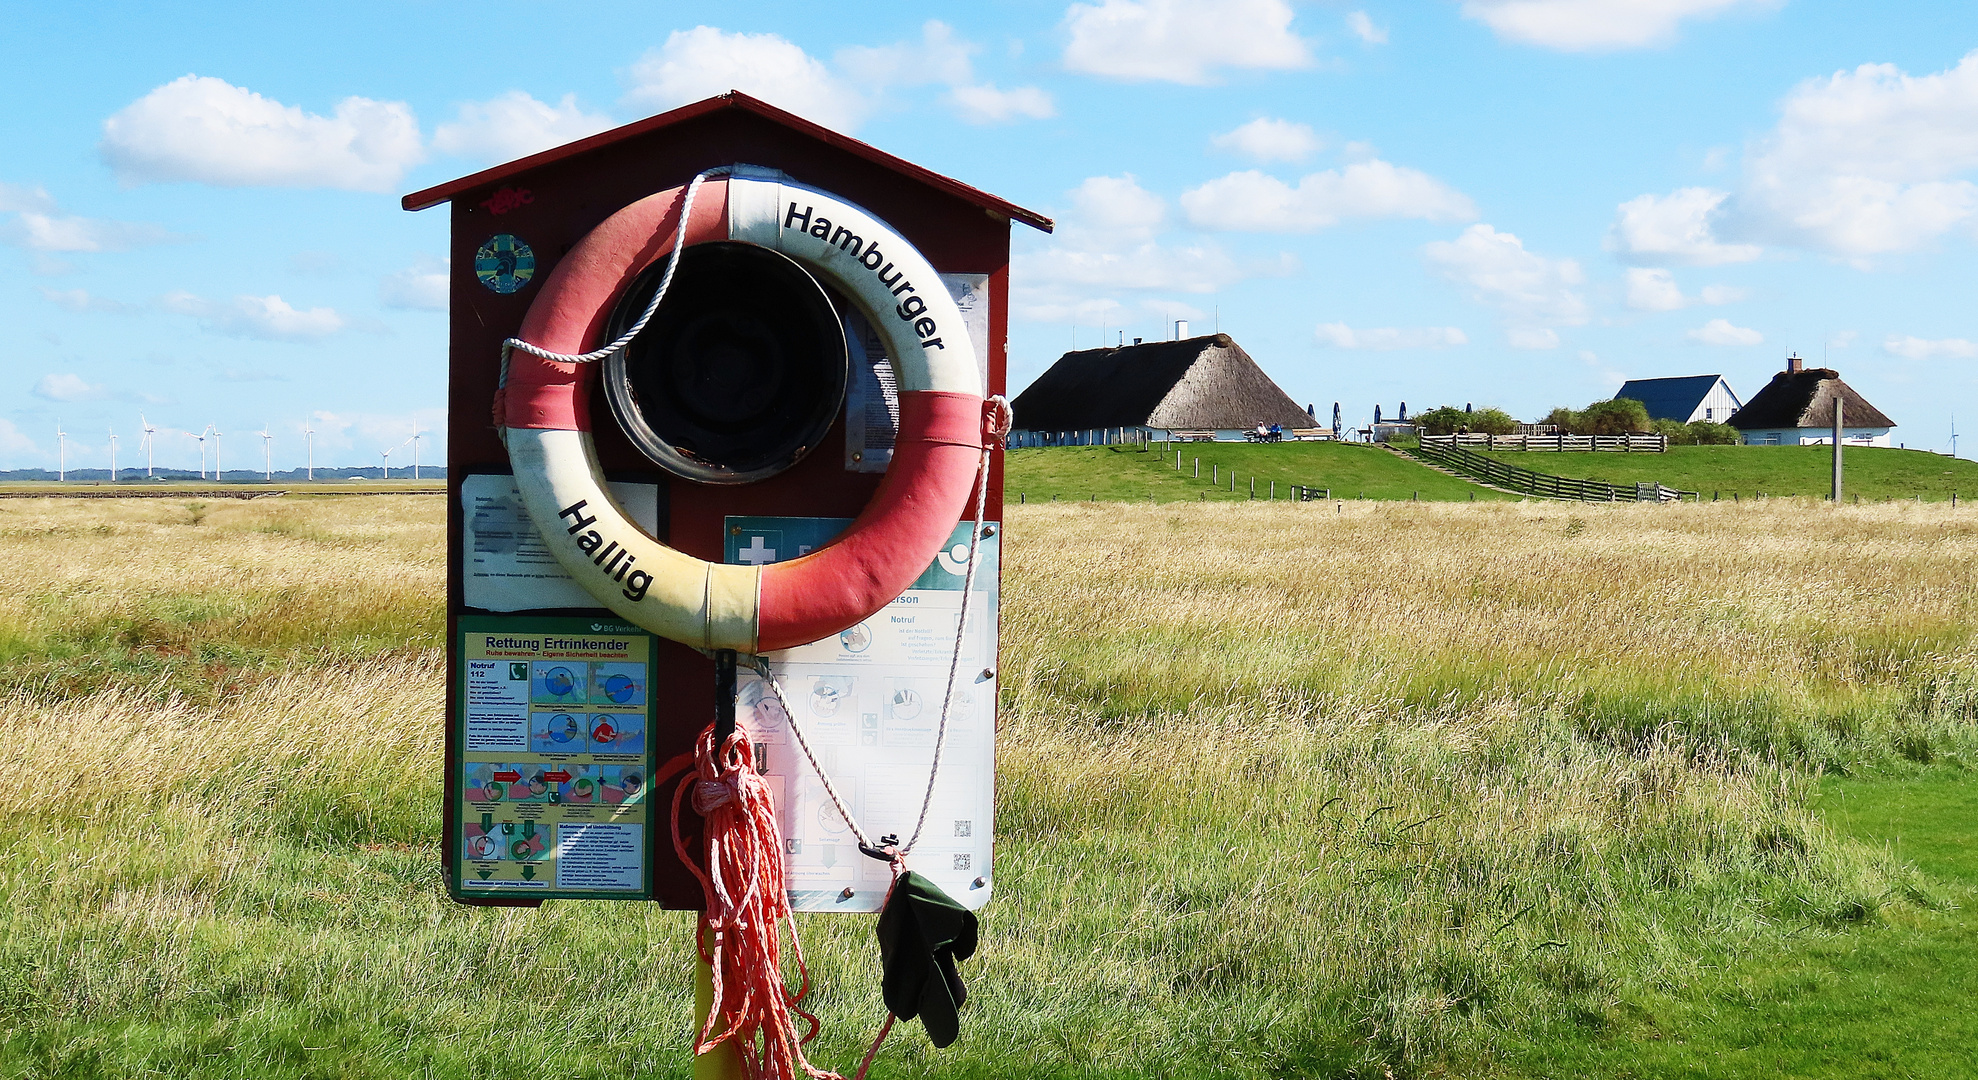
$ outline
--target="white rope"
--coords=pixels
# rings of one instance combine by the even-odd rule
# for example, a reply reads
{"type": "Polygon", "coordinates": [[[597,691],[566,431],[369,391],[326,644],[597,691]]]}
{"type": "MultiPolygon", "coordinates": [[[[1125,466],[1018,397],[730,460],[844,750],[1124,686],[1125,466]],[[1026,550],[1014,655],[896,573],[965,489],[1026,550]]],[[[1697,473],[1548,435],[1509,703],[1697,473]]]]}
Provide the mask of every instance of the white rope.
{"type": "Polygon", "coordinates": [[[614,341],[600,348],[582,354],[561,354],[534,345],[518,337],[511,337],[504,340],[501,346],[499,386],[506,386],[511,351],[517,349],[546,360],[575,364],[591,363],[605,358],[625,347],[645,328],[668,292],[682,254],[694,199],[702,183],[710,176],[727,174],[726,168],[704,171],[696,175],[683,193],[675,242],[665,271],[657,289],[638,320],[614,341]]]}
{"type": "MultiPolygon", "coordinates": [[[[964,644],[969,609],[985,525],[987,477],[993,445],[1005,435],[1007,405],[999,395],[989,400],[997,406],[997,429],[992,438],[985,439],[976,480],[977,496],[955,641],[924,798],[916,825],[907,843],[894,849],[894,859],[903,859],[918,842],[931,807],[951,715],[952,701],[964,644]]],[[[754,668],[770,688],[800,748],[835,808],[851,829],[863,849],[879,850],[853,815],[810,746],[765,656],[753,656],[754,668]]]]}

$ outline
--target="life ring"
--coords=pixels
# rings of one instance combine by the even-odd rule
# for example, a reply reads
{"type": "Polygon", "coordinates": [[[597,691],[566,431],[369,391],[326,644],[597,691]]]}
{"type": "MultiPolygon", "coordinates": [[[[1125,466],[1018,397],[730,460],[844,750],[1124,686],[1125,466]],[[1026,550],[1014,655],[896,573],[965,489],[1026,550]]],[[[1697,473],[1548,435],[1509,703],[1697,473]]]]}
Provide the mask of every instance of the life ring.
{"type": "MultiPolygon", "coordinates": [[[[516,349],[495,407],[524,505],[561,565],[591,596],[636,625],[689,646],[755,653],[804,645],[853,627],[893,600],[921,574],[952,533],[973,487],[985,436],[985,381],[959,310],[931,264],[897,232],[860,207],[772,171],[739,166],[705,180],[690,207],[685,244],[735,240],[778,250],[830,284],[860,309],[888,347],[899,392],[899,428],[889,469],[859,518],[831,543],[797,559],[762,566],[716,565],[676,551],[646,534],[607,492],[590,433],[591,365],[550,361],[516,349]]],[[[605,219],[560,260],[527,311],[518,337],[547,351],[574,355],[598,343],[614,302],[642,270],[672,252],[684,187],[643,198],[605,219]]]]}

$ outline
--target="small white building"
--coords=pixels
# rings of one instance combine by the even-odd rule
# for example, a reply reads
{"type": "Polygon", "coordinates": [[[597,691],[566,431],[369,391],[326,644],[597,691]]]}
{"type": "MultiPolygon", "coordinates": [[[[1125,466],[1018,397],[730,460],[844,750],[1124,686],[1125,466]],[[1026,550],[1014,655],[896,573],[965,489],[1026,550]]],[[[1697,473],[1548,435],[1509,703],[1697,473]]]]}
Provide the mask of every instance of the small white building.
{"type": "Polygon", "coordinates": [[[1802,358],[1789,356],[1786,367],[1727,421],[1740,432],[1744,445],[1831,445],[1835,400],[1841,400],[1844,444],[1888,447],[1894,422],[1841,380],[1835,369],[1805,367],[1802,358]]]}
{"type": "Polygon", "coordinates": [[[1704,422],[1725,423],[1743,404],[1722,374],[1628,380],[1615,395],[1615,399],[1633,399],[1643,403],[1651,420],[1667,419],[1681,423],[1704,422]]]}

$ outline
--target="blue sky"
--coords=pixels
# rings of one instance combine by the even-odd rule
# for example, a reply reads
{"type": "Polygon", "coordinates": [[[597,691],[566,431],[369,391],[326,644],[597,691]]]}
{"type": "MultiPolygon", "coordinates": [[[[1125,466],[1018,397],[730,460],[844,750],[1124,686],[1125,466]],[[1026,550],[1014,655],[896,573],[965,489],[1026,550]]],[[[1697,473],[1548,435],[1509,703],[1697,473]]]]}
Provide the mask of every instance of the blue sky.
{"type": "Polygon", "coordinates": [[[1946,451],[1954,415],[1978,432],[1978,4],[1784,0],[1487,0],[1336,4],[1280,0],[1012,2],[965,5],[690,4],[0,5],[14,91],[0,107],[0,315],[10,328],[10,359],[0,366],[0,468],[55,465],[59,424],[72,467],[103,467],[114,428],[122,466],[139,462],[140,413],[155,427],[158,465],[195,467],[200,445],[182,432],[219,428],[228,468],[261,463],[264,424],[277,469],[302,463],[306,422],[321,464],[407,463],[412,429],[445,426],[444,211],[401,212],[400,194],[735,86],[1059,219],[1055,237],[1017,229],[1010,342],[1013,390],[1074,344],[1168,335],[1173,318],[1233,334],[1295,398],[1363,420],[1381,405],[1495,404],[1525,418],[1610,395],[1624,378],[1721,372],[1747,397],[1794,351],[1832,366],[1899,423],[1895,441],[1946,451]]]}

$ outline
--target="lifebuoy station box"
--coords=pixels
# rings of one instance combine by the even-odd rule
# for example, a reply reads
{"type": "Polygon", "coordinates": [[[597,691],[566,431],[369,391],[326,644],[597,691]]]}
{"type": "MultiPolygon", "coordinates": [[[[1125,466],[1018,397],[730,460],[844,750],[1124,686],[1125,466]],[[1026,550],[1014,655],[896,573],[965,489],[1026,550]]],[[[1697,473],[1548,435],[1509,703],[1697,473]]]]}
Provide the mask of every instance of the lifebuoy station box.
{"type": "Polygon", "coordinates": [[[718,661],[734,655],[734,712],[772,786],[794,908],[876,911],[891,876],[885,863],[864,857],[791,735],[793,718],[851,810],[873,835],[909,832],[919,818],[958,634],[959,657],[939,777],[913,866],[971,908],[991,895],[1002,457],[983,429],[984,399],[1004,393],[1010,221],[1049,230],[1046,218],[734,92],[406,196],[406,210],[451,204],[446,864],[451,895],[468,904],[528,904],[559,897],[646,899],[685,909],[702,906],[701,884],[675,853],[676,790],[691,771],[693,742],[719,715],[718,661]],[[966,627],[957,624],[969,560],[977,566],[966,627]],[[753,665],[760,656],[782,689],[780,700],[753,665]]]}

